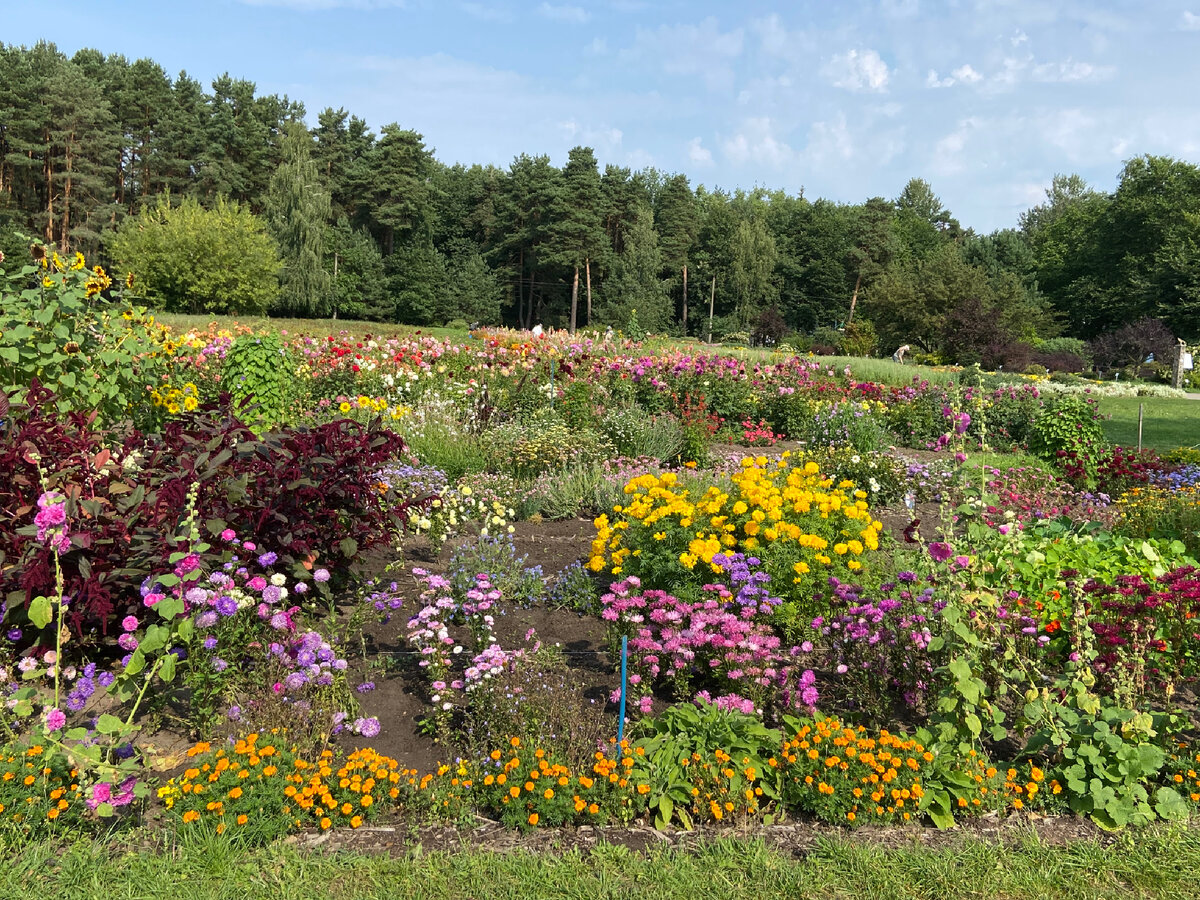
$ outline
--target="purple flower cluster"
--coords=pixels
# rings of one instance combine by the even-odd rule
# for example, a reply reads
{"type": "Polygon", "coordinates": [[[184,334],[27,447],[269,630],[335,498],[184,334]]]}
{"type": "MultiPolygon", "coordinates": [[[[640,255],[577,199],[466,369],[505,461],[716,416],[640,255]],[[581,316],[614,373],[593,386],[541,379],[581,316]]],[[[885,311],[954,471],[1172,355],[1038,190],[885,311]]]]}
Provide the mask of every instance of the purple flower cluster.
{"type": "Polygon", "coordinates": [[[762,562],[759,558],[739,553],[716,553],[712,559],[712,563],[723,568],[732,589],[736,590],[733,601],[745,612],[766,614],[782,603],[782,598],[771,596],[767,586],[771,580],[770,576],[762,567],[762,562]]]}
{"type": "Polygon", "coordinates": [[[831,614],[813,619],[812,626],[828,643],[837,674],[844,677],[848,693],[854,698],[856,686],[878,695],[881,685],[896,692],[905,705],[914,706],[923,698],[933,667],[928,651],[933,635],[931,625],[944,604],[934,601],[934,587],[916,590],[917,575],[903,571],[896,582],[881,584],[879,597],[866,598],[862,586],[841,582],[835,577],[829,578],[831,614]]]}
{"type": "Polygon", "coordinates": [[[274,642],[268,647],[270,657],[280,665],[285,673],[275,685],[276,693],[282,693],[288,699],[292,699],[308,686],[324,687],[332,684],[336,673],[343,672],[348,668],[347,660],[339,657],[327,639],[318,632],[310,630],[284,643],[274,642]]]}
{"type": "Polygon", "coordinates": [[[82,710],[98,688],[107,689],[113,682],[115,678],[111,672],[103,671],[98,673],[96,663],[87,663],[80,673],[78,679],[66,696],[65,705],[69,711],[76,712],[82,710]]]}

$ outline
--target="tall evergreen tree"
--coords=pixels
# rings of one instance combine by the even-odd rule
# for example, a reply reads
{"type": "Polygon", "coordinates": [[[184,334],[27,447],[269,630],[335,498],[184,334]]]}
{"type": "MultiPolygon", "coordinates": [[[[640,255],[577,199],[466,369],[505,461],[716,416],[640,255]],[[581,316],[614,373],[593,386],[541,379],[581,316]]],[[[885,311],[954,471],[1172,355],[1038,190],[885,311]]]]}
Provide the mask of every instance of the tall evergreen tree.
{"type": "Polygon", "coordinates": [[[595,156],[592,148],[576,147],[569,152],[567,164],[563,167],[561,189],[555,197],[551,210],[550,233],[544,258],[547,262],[572,272],[568,327],[572,334],[577,328],[580,270],[590,265],[590,260],[602,252],[606,244],[606,237],[602,225],[602,200],[601,181],[595,156]]]}
{"type": "Polygon", "coordinates": [[[664,266],[672,272],[672,278],[676,272],[681,276],[681,322],[684,333],[688,331],[689,308],[688,285],[688,269],[700,225],[696,200],[685,175],[675,175],[666,181],[656,195],[655,222],[664,266]]]}

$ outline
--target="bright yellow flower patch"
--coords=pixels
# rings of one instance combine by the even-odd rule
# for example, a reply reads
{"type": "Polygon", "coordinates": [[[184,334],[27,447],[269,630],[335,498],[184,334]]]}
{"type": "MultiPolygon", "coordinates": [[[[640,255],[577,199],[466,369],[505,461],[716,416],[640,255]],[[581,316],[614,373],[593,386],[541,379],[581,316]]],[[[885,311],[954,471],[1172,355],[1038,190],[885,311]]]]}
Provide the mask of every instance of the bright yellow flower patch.
{"type": "Polygon", "coordinates": [[[728,481],[710,484],[682,482],[676,473],[646,474],[634,478],[623,488],[628,501],[594,520],[596,531],[588,564],[592,571],[636,576],[676,565],[681,576],[691,572],[720,574],[721,568],[712,558],[722,552],[768,553],[777,550],[788,559],[787,569],[796,585],[814,572],[823,578],[841,568],[852,571],[861,568],[860,556],[878,548],[882,525],[873,518],[867,504],[850,481],[835,485],[812,461],[793,466],[787,458],[773,462],[761,457],[743,459],[740,469],[728,481]]]}

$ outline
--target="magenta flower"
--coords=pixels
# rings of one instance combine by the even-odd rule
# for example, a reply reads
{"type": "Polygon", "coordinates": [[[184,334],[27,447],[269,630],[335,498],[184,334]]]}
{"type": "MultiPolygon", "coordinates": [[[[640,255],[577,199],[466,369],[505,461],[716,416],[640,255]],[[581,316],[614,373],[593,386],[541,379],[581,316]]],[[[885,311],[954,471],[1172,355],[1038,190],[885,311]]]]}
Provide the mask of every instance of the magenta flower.
{"type": "Polygon", "coordinates": [[[929,552],[931,557],[938,562],[944,562],[950,558],[953,554],[953,550],[950,545],[944,542],[934,542],[929,545],[929,552]]]}
{"type": "Polygon", "coordinates": [[[66,720],[65,714],[57,708],[51,708],[45,712],[45,724],[48,731],[52,732],[57,731],[64,727],[66,720]]]}

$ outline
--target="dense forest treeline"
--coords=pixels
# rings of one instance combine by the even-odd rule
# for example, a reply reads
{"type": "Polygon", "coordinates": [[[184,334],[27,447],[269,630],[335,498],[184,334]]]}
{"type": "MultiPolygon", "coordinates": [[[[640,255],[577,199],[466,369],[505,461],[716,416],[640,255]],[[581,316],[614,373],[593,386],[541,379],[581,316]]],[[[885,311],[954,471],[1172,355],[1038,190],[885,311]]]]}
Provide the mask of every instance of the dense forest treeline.
{"type": "Polygon", "coordinates": [[[711,306],[716,336],[739,331],[777,338],[786,328],[810,333],[854,323],[842,334],[889,353],[900,342],[949,358],[1018,364],[1031,347],[1073,345],[1154,318],[1185,339],[1200,336],[1200,167],[1151,155],[1128,160],[1112,194],[1092,189],[1077,176],[1056,176],[1044,202],[1024,213],[1013,227],[982,236],[960,224],[924,180],[913,178],[894,198],[844,204],[765,190],[728,192],[691,186],[685,176],[599,165],[591,149],[577,146],[560,169],[544,155],[517,157],[507,168],[442,164],[420,134],[391,123],[376,133],[345,109],[324,109],[309,128],[303,106],[285,96],[257,95],[254,83],[222,74],[207,89],[184,71],[172,79],[157,63],[85,49],[68,58],[48,42],[30,48],[0,45],[0,250],[19,254],[30,237],[135,272],[135,288],[160,307],[182,311],[355,317],[431,325],[457,319],[487,323],[625,326],[634,314],[645,329],[707,336],[711,306]]]}

